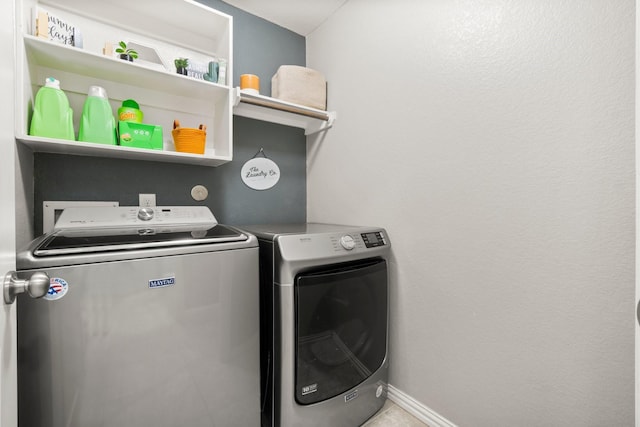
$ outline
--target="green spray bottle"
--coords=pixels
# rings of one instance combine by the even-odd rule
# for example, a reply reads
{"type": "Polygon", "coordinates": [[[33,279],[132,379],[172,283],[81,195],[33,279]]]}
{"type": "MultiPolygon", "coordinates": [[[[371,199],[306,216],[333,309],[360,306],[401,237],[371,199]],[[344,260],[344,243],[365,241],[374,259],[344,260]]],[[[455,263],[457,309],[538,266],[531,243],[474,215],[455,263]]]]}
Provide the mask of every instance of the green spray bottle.
{"type": "Polygon", "coordinates": [[[29,134],[33,136],[39,136],[62,139],[73,140],[75,139],[73,124],[73,112],[69,105],[69,101],[65,94],[60,88],[60,82],[52,77],[48,77],[45,81],[45,85],[38,90],[35,98],[33,115],[30,126],[29,134]]]}
{"type": "Polygon", "coordinates": [[[107,94],[105,89],[99,86],[90,86],[87,97],[85,101],[79,127],[79,133],[78,140],[81,141],[99,143],[103,144],[116,145],[116,124],[111,107],[108,100],[107,94]]]}

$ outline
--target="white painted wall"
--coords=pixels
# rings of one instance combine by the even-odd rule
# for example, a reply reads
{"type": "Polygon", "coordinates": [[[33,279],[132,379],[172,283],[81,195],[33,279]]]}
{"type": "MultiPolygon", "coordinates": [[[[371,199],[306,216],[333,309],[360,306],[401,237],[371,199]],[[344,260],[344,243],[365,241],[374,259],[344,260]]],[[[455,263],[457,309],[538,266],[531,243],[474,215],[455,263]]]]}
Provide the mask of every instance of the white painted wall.
{"type": "Polygon", "coordinates": [[[634,414],[634,59],[635,3],[631,0],[410,0],[392,1],[350,0],[307,39],[308,66],[323,72],[329,83],[329,108],[339,112],[335,127],[308,144],[308,221],[386,226],[393,244],[391,344],[391,384],[460,426],[632,426],[634,414]]]}

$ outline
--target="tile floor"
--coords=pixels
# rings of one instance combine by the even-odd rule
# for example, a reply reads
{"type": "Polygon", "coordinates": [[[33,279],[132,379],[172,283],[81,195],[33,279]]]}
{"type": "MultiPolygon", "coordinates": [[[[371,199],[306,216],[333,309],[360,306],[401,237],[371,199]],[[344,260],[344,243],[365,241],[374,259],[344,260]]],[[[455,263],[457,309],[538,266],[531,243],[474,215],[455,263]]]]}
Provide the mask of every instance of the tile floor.
{"type": "Polygon", "coordinates": [[[389,400],[387,400],[385,404],[375,416],[364,424],[362,427],[430,427],[426,424],[425,424],[389,400]]]}

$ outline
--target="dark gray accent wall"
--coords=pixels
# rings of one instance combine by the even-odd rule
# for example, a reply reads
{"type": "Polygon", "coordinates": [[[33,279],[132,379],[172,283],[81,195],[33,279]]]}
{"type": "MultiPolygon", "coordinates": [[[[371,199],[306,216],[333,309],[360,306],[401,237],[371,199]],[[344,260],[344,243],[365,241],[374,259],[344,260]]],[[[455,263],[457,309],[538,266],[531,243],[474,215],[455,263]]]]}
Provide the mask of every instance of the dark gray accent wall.
{"type": "Polygon", "coordinates": [[[234,17],[234,86],[239,86],[240,74],[256,74],[260,79],[260,94],[271,96],[271,79],[280,65],[299,65],[304,66],[306,62],[305,38],[284,28],[236,8],[218,0],[197,0],[202,3],[234,17]]]}
{"type": "MultiPolygon", "coordinates": [[[[34,155],[34,222],[36,236],[42,232],[42,202],[46,200],[98,200],[117,201],[123,206],[138,205],[138,193],[156,193],[157,205],[207,205],[220,222],[233,225],[244,224],[302,222],[306,221],[306,141],[303,130],[234,116],[234,160],[216,168],[178,164],[40,153],[34,155]],[[261,191],[250,190],[240,179],[241,166],[256,154],[263,147],[266,155],[278,164],[281,172],[280,182],[272,189],[261,191]],[[206,186],[210,194],[204,202],[197,202],[190,197],[191,188],[198,184],[206,186]]],[[[261,94],[270,95],[270,79],[282,64],[305,65],[305,39],[297,34],[217,0],[201,0],[202,3],[234,17],[234,86],[238,86],[240,74],[249,73],[258,75],[261,80],[261,94]]]]}

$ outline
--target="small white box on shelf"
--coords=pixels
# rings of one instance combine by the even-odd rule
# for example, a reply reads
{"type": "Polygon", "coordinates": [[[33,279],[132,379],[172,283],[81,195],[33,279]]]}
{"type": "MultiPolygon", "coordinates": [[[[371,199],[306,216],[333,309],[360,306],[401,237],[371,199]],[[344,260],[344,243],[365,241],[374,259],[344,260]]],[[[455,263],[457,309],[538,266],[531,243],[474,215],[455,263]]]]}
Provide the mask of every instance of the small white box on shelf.
{"type": "Polygon", "coordinates": [[[291,65],[281,65],[272,79],[272,97],[293,103],[310,107],[321,110],[326,110],[326,81],[323,75],[317,71],[306,67],[291,65]]]}

